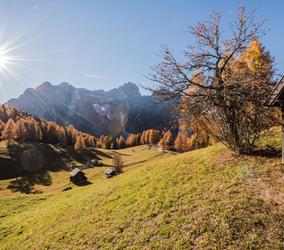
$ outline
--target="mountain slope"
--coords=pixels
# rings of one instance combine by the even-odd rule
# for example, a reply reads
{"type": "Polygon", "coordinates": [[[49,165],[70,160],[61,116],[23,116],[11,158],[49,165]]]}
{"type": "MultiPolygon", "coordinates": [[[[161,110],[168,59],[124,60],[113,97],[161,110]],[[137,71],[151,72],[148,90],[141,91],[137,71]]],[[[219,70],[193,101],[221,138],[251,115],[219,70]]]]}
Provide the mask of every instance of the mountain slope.
{"type": "Polygon", "coordinates": [[[235,157],[220,144],[180,155],[162,154],[155,154],[143,147],[120,150],[121,156],[138,158],[139,154],[149,158],[129,165],[124,173],[112,179],[93,178],[93,184],[66,192],[58,192],[46,195],[19,196],[0,199],[1,212],[0,217],[0,249],[123,249],[127,248],[146,249],[282,249],[284,242],[284,226],[283,173],[279,164],[279,158],[253,157],[235,157]]]}
{"type": "Polygon", "coordinates": [[[127,83],[115,89],[109,91],[95,90],[91,91],[86,89],[76,88],[66,82],[55,86],[46,81],[34,89],[28,89],[18,98],[9,100],[8,104],[15,106],[31,114],[47,120],[54,121],[62,125],[72,124],[81,131],[91,133],[99,137],[102,134],[114,136],[123,133],[136,133],[149,128],[160,129],[167,128],[170,120],[170,104],[157,104],[156,99],[152,96],[141,96],[138,87],[132,83],[127,83]]]}
{"type": "Polygon", "coordinates": [[[25,175],[25,174],[53,169],[64,169],[66,166],[66,161],[74,161],[74,158],[78,158],[77,162],[85,163],[95,157],[95,153],[89,155],[85,160],[83,156],[74,150],[74,146],[78,137],[84,138],[83,140],[87,142],[87,146],[94,146],[95,137],[82,133],[71,126],[67,127],[63,127],[53,122],[50,122],[30,115],[10,105],[0,105],[0,179],[8,178],[25,175]],[[58,158],[56,152],[59,149],[58,145],[62,145],[59,151],[65,151],[65,162],[58,158]]]}

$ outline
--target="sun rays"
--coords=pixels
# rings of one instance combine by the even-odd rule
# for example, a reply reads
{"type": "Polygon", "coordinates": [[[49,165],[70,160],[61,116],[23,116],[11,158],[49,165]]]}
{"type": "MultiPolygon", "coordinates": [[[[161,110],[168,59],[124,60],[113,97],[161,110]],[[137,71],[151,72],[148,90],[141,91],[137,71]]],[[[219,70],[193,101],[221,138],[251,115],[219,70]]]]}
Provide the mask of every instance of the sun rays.
{"type": "Polygon", "coordinates": [[[24,62],[32,60],[32,56],[30,55],[23,55],[21,51],[22,51],[22,47],[27,44],[28,41],[24,38],[27,32],[16,33],[7,38],[6,34],[5,36],[5,31],[2,31],[0,35],[0,73],[2,76],[9,77],[13,77],[17,71],[17,67],[23,67],[25,66],[24,62]]]}
{"type": "Polygon", "coordinates": [[[13,84],[18,84],[22,79],[22,72],[21,68],[29,68],[27,62],[32,61],[38,61],[35,57],[29,53],[23,54],[24,49],[26,45],[31,41],[27,39],[28,32],[29,34],[30,29],[23,32],[16,32],[12,34],[8,34],[8,33],[4,25],[0,30],[0,95],[5,98],[5,86],[8,81],[12,79],[13,84]]]}

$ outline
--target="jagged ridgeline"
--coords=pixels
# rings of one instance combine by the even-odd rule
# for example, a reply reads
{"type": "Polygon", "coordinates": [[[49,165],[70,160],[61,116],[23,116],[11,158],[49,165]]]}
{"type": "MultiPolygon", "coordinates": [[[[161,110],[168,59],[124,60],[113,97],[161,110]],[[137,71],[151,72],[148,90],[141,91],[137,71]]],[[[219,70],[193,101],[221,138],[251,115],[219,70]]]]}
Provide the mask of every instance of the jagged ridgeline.
{"type": "Polygon", "coordinates": [[[30,115],[12,106],[4,104],[6,105],[0,105],[0,135],[1,140],[6,140],[10,141],[13,140],[21,142],[38,142],[49,143],[54,144],[59,143],[62,145],[74,145],[78,137],[83,137],[86,145],[91,146],[95,146],[95,137],[91,135],[77,131],[72,125],[65,126],[61,126],[54,122],[47,121],[30,115]]]}
{"type": "Polygon", "coordinates": [[[169,128],[172,118],[170,114],[170,103],[159,103],[155,96],[142,96],[136,84],[132,83],[126,83],[119,87],[108,91],[100,90],[89,90],[81,88],[76,88],[67,83],[62,83],[58,85],[53,85],[48,82],[44,82],[37,87],[28,89],[18,98],[9,100],[8,103],[40,118],[55,122],[61,125],[73,124],[75,128],[81,131],[92,134],[98,137],[102,135],[115,136],[123,134],[124,135],[131,133],[140,133],[145,130],[152,129],[165,130],[169,128]]]}

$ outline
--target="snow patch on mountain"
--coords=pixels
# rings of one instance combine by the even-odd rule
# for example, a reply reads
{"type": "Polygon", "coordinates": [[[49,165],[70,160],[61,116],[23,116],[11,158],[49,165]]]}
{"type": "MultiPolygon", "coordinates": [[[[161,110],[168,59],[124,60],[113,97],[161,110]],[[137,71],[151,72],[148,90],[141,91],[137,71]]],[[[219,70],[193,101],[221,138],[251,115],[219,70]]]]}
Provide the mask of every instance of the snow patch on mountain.
{"type": "Polygon", "coordinates": [[[111,112],[111,106],[108,104],[103,105],[97,104],[93,104],[93,106],[95,110],[99,115],[107,117],[110,121],[111,120],[113,116],[111,112]]]}

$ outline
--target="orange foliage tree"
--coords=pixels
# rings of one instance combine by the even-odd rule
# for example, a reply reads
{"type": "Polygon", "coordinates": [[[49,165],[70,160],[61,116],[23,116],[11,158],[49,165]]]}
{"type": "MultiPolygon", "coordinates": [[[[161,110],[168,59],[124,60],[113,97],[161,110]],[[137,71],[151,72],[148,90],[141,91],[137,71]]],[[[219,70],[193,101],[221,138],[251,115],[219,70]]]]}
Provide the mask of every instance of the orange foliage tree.
{"type": "Polygon", "coordinates": [[[221,25],[221,14],[213,13],[209,22],[199,23],[191,29],[191,33],[196,39],[194,45],[189,46],[185,54],[186,62],[179,62],[167,47],[163,52],[163,61],[157,65],[153,67],[153,74],[149,77],[159,85],[151,91],[165,100],[174,99],[179,99],[184,106],[190,121],[194,120],[205,127],[208,132],[231,149],[238,153],[251,153],[255,147],[261,131],[270,127],[278,121],[278,113],[271,110],[265,105],[274,83],[273,77],[274,71],[272,57],[257,38],[262,32],[261,26],[256,20],[253,13],[246,13],[244,8],[240,8],[235,22],[231,25],[232,31],[232,37],[224,37],[221,25]]]}

